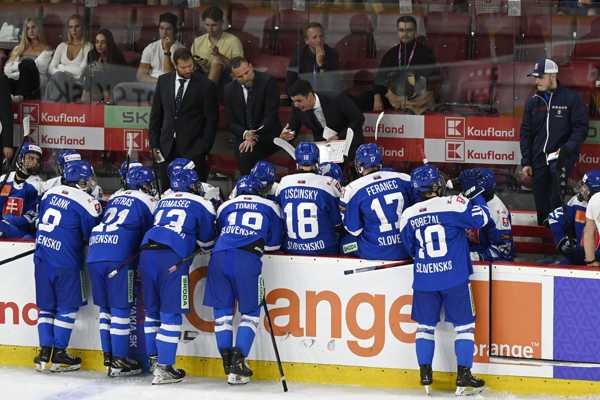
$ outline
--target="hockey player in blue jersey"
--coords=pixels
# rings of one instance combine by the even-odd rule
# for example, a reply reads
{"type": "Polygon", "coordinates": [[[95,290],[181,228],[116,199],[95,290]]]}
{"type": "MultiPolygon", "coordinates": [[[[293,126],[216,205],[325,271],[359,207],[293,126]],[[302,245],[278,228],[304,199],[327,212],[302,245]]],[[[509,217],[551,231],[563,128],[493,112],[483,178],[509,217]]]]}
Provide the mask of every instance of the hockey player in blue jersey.
{"type": "Polygon", "coordinates": [[[114,196],[119,194],[129,188],[127,184],[127,175],[128,171],[140,167],[144,167],[140,162],[134,161],[126,162],[128,161],[123,161],[120,167],[118,172],[120,180],[120,188],[112,194],[114,196]]]}
{"type": "Polygon", "coordinates": [[[142,239],[147,230],[153,225],[153,213],[156,207],[154,182],[156,177],[151,169],[141,166],[130,168],[126,176],[127,189],[114,194],[109,200],[101,223],[94,227],[90,238],[87,258],[94,302],[99,308],[99,327],[101,344],[104,355],[104,364],[108,371],[108,376],[127,376],[141,373],[141,368],[138,362],[128,358],[130,326],[129,319],[133,302],[135,267],[137,263],[137,257],[133,257],[138,251],[142,239]],[[110,272],[117,271],[116,275],[110,272]]]}
{"type": "Polygon", "coordinates": [[[337,231],[341,225],[341,217],[339,211],[339,200],[341,188],[338,182],[332,178],[319,174],[319,149],[314,143],[302,142],[295,148],[295,157],[297,165],[297,173],[284,176],[278,185],[276,195],[277,201],[283,211],[286,227],[286,235],[283,242],[283,248],[287,253],[303,255],[335,255],[338,251],[339,243],[337,231]]]}
{"type": "MultiPolygon", "coordinates": [[[[583,233],[586,222],[586,212],[589,200],[595,193],[600,192],[600,170],[592,170],[585,173],[577,189],[577,194],[572,197],[566,205],[566,216],[563,207],[559,207],[549,214],[548,220],[554,241],[560,254],[564,256],[567,263],[575,265],[586,265],[583,244],[583,233]]],[[[596,258],[600,259],[600,249],[596,251],[596,258]]]]}
{"type": "Polygon", "coordinates": [[[50,371],[70,371],[80,369],[81,358],[73,357],[66,352],[78,309],[85,300],[82,282],[85,248],[92,230],[99,221],[102,210],[100,204],[89,193],[93,172],[89,162],[80,160],[68,163],[64,170],[64,185],[57,186],[46,192],[41,201],[34,259],[35,269],[36,303],[39,308],[38,329],[41,350],[34,360],[37,370],[42,371],[51,362],[50,371]]]}
{"type": "Polygon", "coordinates": [[[335,163],[331,162],[327,162],[319,164],[319,174],[330,177],[334,179],[341,185],[344,178],[343,176],[343,172],[339,165],[335,163]]]}
{"type": "MultiPolygon", "coordinates": [[[[49,179],[42,183],[41,188],[41,192],[42,194],[54,187],[62,185],[63,173],[65,167],[68,162],[82,160],[81,154],[72,149],[65,149],[60,151],[59,151],[56,157],[56,166],[58,174],[56,177],[49,179]]],[[[103,189],[96,183],[94,175],[90,181],[91,189],[91,195],[97,200],[102,202],[103,198],[103,189]]]]}
{"type": "Polygon", "coordinates": [[[486,201],[490,214],[491,218],[487,225],[479,230],[472,229],[468,230],[471,258],[474,261],[480,260],[493,261],[512,261],[514,257],[512,230],[512,222],[511,215],[508,209],[501,199],[495,194],[496,180],[493,171],[488,168],[473,168],[461,171],[458,180],[463,190],[476,186],[483,188],[486,191],[482,194],[486,201]]]}
{"type": "MultiPolygon", "coordinates": [[[[222,202],[220,188],[204,182],[198,182],[195,188],[196,194],[211,202],[216,211],[216,209],[222,202]]],[[[181,158],[177,158],[171,162],[168,167],[167,175],[169,175],[172,170],[184,167],[190,163],[190,159],[181,158]]],[[[163,194],[164,196],[172,194],[173,190],[168,188],[163,194]]],[[[192,160],[192,165],[196,165],[193,162],[192,160]]]]}
{"type": "Polygon", "coordinates": [[[411,183],[423,200],[405,210],[400,221],[401,234],[407,250],[414,260],[412,319],[417,322],[416,347],[417,358],[420,368],[421,382],[428,394],[432,379],[432,363],[434,352],[434,330],[440,319],[440,310],[444,307],[446,321],[453,324],[456,332],[455,349],[458,367],[456,395],[462,395],[483,390],[484,382],[472,376],[470,370],[473,361],[474,347],[475,313],[469,281],[469,276],[473,272],[465,229],[480,229],[486,225],[490,218],[482,195],[485,189],[477,187],[467,189],[464,196],[444,196],[446,183],[438,169],[433,166],[425,165],[415,169],[411,175],[411,183]]]}
{"type": "Polygon", "coordinates": [[[341,201],[341,207],[344,227],[350,234],[342,238],[342,254],[357,256],[364,259],[396,260],[408,258],[408,254],[405,249],[400,236],[400,217],[404,209],[412,204],[412,192],[409,175],[391,171],[382,171],[382,154],[374,143],[360,145],[356,152],[355,163],[356,171],[361,177],[346,186],[341,201]]]}
{"type": "Polygon", "coordinates": [[[182,315],[188,313],[190,308],[189,277],[189,269],[192,259],[179,263],[194,253],[197,246],[204,249],[212,247],[216,235],[215,220],[215,211],[212,203],[198,195],[201,191],[201,183],[191,160],[184,165],[178,164],[169,169],[169,178],[172,191],[161,199],[157,205],[154,218],[154,225],[143,237],[139,262],[144,300],[145,320],[144,325],[146,348],[154,375],[152,384],[163,384],[179,382],[185,377],[185,370],[173,368],[182,324],[182,315]]]}
{"type": "Polygon", "coordinates": [[[29,177],[39,173],[41,163],[42,151],[39,146],[32,144],[24,144],[17,157],[16,170],[6,177],[2,175],[0,179],[4,184],[0,191],[0,208],[1,212],[0,225],[0,238],[7,239],[32,239],[35,233],[35,224],[37,220],[40,194],[40,186],[28,180],[29,177]]]}
{"type": "MultiPolygon", "coordinates": [[[[249,175],[258,179],[262,183],[261,191],[261,195],[263,195],[270,200],[276,201],[276,197],[275,194],[277,190],[278,182],[275,181],[275,167],[270,162],[261,160],[256,163],[251,170],[249,175]]],[[[238,195],[235,186],[227,199],[233,199],[238,195]]]]}
{"type": "Polygon", "coordinates": [[[213,308],[217,346],[222,357],[224,370],[230,384],[244,384],[249,382],[252,372],[246,363],[260,320],[260,309],[264,296],[264,287],[261,274],[262,268],[261,257],[264,251],[271,251],[279,249],[282,237],[282,220],[279,206],[272,201],[261,197],[262,184],[253,176],[242,176],[236,186],[238,196],[222,204],[217,211],[217,215],[220,232],[209,262],[204,304],[213,308]],[[233,342],[233,323],[234,309],[236,300],[241,316],[234,347],[233,342]]]}

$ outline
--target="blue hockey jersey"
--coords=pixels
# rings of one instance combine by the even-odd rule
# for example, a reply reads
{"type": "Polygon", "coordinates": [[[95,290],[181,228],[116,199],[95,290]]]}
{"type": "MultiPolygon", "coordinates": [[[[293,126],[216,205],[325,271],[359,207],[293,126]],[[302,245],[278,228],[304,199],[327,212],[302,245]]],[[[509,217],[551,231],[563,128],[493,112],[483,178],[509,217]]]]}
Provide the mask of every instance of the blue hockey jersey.
{"type": "Polygon", "coordinates": [[[289,253],[307,255],[320,255],[337,254],[338,246],[338,237],[335,228],[341,225],[341,216],[339,210],[339,200],[341,188],[338,182],[332,178],[313,173],[298,173],[283,177],[277,188],[276,199],[283,211],[286,229],[282,248],[289,253]]]}
{"type": "Polygon", "coordinates": [[[153,225],[153,215],[157,201],[151,196],[139,190],[125,190],[111,196],[100,224],[93,228],[89,243],[87,262],[112,261],[121,262],[137,252],[141,241],[144,235],[153,225]]]}
{"type": "MultiPolygon", "coordinates": [[[[570,220],[573,228],[576,241],[577,241],[577,247],[573,255],[569,258],[569,262],[573,264],[584,264],[585,255],[583,247],[583,232],[586,222],[586,213],[588,202],[579,200],[576,194],[568,202],[566,206],[566,216],[563,210],[563,207],[559,207],[549,214],[548,218],[549,226],[551,230],[556,246],[561,240],[567,236],[566,227],[566,220],[570,220]]],[[[600,259],[600,248],[596,252],[596,257],[600,259]]]]}
{"type": "Polygon", "coordinates": [[[202,248],[207,249],[213,246],[216,233],[215,220],[215,211],[211,202],[195,194],[187,192],[171,192],[159,201],[156,208],[154,218],[154,226],[143,237],[142,246],[152,241],[169,247],[178,255],[183,258],[187,257],[193,252],[197,245],[202,248]]]}
{"type": "Polygon", "coordinates": [[[421,291],[438,291],[451,288],[467,281],[473,271],[469,253],[469,247],[465,230],[469,228],[479,229],[485,226],[490,219],[488,209],[480,195],[471,201],[461,195],[453,196],[435,197],[418,203],[405,210],[400,221],[402,238],[409,253],[414,258],[414,274],[413,289],[421,291]]]}
{"type": "Polygon", "coordinates": [[[82,268],[84,260],[84,249],[87,244],[92,230],[99,222],[102,210],[100,203],[87,193],[74,187],[61,185],[48,190],[42,198],[40,205],[38,230],[36,234],[36,241],[35,256],[54,267],[59,268],[82,268]]]}
{"type": "MultiPolygon", "coordinates": [[[[11,172],[8,176],[3,186],[0,190],[0,210],[2,210],[2,217],[0,221],[0,238],[20,238],[27,237],[31,238],[34,233],[34,229],[38,214],[38,210],[40,197],[40,187],[33,182],[29,181],[18,183],[14,181],[15,172],[11,172]]],[[[0,178],[0,182],[4,182],[4,174],[0,178]]]]}
{"type": "Polygon", "coordinates": [[[512,261],[514,257],[512,230],[512,221],[510,213],[505,205],[499,197],[495,195],[487,203],[490,216],[491,217],[487,224],[480,230],[473,229],[468,231],[470,248],[472,259],[476,260],[499,261],[512,261]]]}
{"type": "Polygon", "coordinates": [[[227,201],[221,205],[217,211],[218,224],[220,228],[220,233],[214,248],[213,252],[241,248],[256,243],[264,243],[264,251],[274,251],[279,249],[281,244],[283,227],[281,214],[279,206],[273,201],[254,195],[240,195],[235,198],[227,201]]]}
{"type": "Polygon", "coordinates": [[[341,201],[342,216],[345,229],[352,235],[358,237],[358,256],[367,259],[373,259],[394,260],[408,258],[408,254],[405,249],[400,235],[400,217],[404,209],[412,204],[412,191],[409,175],[391,171],[377,171],[357,179],[346,186],[341,201]]]}

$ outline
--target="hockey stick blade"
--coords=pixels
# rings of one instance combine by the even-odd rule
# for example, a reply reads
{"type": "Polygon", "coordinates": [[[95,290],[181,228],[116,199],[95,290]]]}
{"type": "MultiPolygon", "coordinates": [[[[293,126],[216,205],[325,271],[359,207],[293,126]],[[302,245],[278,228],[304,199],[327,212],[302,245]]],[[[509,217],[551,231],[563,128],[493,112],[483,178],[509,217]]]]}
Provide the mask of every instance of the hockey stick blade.
{"type": "Polygon", "coordinates": [[[375,131],[374,138],[376,142],[378,138],[378,132],[380,123],[383,118],[385,112],[383,110],[378,116],[375,125],[375,131]]]}
{"type": "Polygon", "coordinates": [[[285,140],[279,137],[275,137],[273,140],[273,143],[281,148],[287,152],[294,161],[295,159],[295,147],[285,140]]]}
{"type": "Polygon", "coordinates": [[[24,138],[29,136],[31,132],[31,124],[30,126],[31,121],[31,117],[28,115],[24,117],[23,117],[22,121],[23,129],[23,136],[24,138]]]}
{"type": "Polygon", "coordinates": [[[348,156],[353,141],[354,135],[354,131],[350,128],[348,128],[347,131],[345,140],[344,145],[344,156],[348,156]]]}
{"type": "Polygon", "coordinates": [[[408,265],[412,264],[413,260],[403,260],[401,261],[378,265],[357,268],[353,269],[345,270],[343,275],[349,275],[361,273],[366,272],[374,271],[408,265]]]}
{"type": "Polygon", "coordinates": [[[34,253],[35,251],[35,249],[31,249],[21,253],[9,258],[0,261],[0,265],[3,265],[17,260],[25,257],[34,253]]]}

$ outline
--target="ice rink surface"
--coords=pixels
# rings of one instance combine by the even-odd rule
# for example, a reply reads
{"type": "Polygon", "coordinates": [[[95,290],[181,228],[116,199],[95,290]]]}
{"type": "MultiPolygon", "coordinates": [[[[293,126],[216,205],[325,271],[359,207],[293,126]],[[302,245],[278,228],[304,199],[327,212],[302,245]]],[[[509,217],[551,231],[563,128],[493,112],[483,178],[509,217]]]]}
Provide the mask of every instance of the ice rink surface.
{"type": "MultiPolygon", "coordinates": [[[[379,400],[392,399],[397,400],[430,399],[457,399],[452,392],[435,392],[429,397],[425,396],[422,391],[414,389],[407,390],[395,389],[376,389],[346,386],[320,385],[309,385],[289,382],[290,391],[284,394],[279,382],[256,381],[244,386],[229,386],[222,380],[188,377],[183,383],[160,386],[151,386],[151,375],[127,378],[111,379],[98,372],[81,371],[65,374],[37,373],[33,369],[0,367],[0,398],[15,400],[41,399],[46,400],[86,400],[90,399],[133,400],[158,399],[177,400],[223,400],[227,399],[238,400],[304,399],[317,400],[343,400],[358,399],[379,400]]],[[[488,390],[481,394],[463,399],[560,399],[566,397],[532,396],[519,396],[488,390]]],[[[577,399],[593,399],[599,397],[577,397],[577,399]]]]}

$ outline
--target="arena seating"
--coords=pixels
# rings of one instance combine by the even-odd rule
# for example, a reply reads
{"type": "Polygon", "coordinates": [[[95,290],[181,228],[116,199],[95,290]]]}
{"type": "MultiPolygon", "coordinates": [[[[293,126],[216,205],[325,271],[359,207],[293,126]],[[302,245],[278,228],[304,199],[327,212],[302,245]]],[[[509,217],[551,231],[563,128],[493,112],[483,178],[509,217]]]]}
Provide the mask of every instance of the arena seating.
{"type": "Polygon", "coordinates": [[[166,12],[170,12],[176,15],[179,21],[183,23],[183,12],[181,8],[168,6],[147,6],[137,8],[135,24],[133,28],[135,49],[140,52],[151,42],[158,39],[158,23],[160,15],[166,12]]]}
{"type": "Polygon", "coordinates": [[[66,24],[67,20],[70,16],[75,14],[83,16],[84,8],[77,5],[66,3],[58,3],[56,4],[43,4],[43,8],[42,12],[43,18],[44,32],[47,40],[50,46],[55,47],[61,42],[65,40],[64,34],[66,33],[66,24]]]}
{"type": "Polygon", "coordinates": [[[90,28],[92,35],[102,27],[111,31],[117,45],[124,49],[130,49],[133,42],[132,37],[133,33],[131,29],[135,21],[135,8],[125,5],[113,4],[103,5],[91,9],[90,28]]]}
{"type": "Polygon", "coordinates": [[[425,15],[425,25],[427,34],[427,45],[433,50],[435,58],[438,63],[442,63],[455,62],[467,59],[467,54],[469,34],[469,28],[470,20],[468,15],[455,13],[438,12],[425,15]]]}

